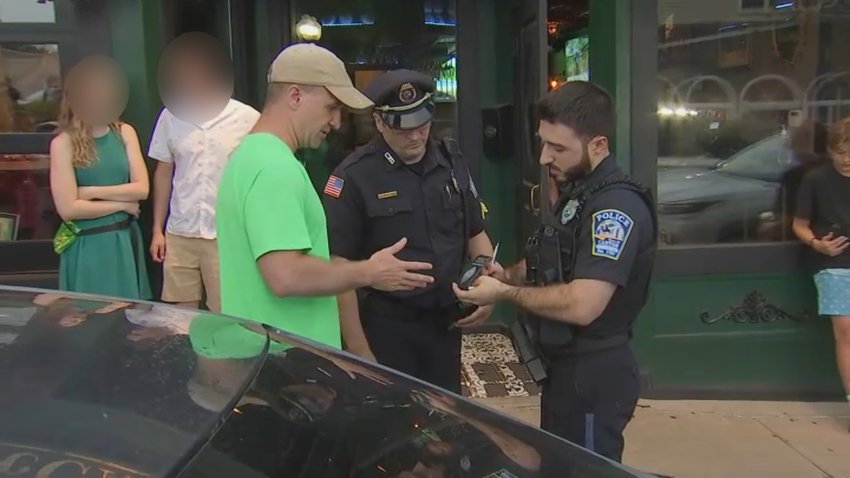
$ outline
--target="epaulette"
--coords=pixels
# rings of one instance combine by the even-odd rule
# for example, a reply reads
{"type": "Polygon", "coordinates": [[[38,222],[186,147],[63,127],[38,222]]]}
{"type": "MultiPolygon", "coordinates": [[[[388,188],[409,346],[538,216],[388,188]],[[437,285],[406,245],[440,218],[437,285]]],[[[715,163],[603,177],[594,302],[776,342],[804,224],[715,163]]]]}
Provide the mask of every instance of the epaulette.
{"type": "Polygon", "coordinates": [[[440,140],[439,145],[443,152],[448,156],[455,158],[460,157],[461,153],[457,140],[451,137],[446,137],[440,140]]]}
{"type": "Polygon", "coordinates": [[[357,148],[351,153],[339,164],[339,167],[342,171],[346,169],[357,163],[361,159],[367,156],[372,153],[376,153],[377,149],[376,145],[372,142],[371,142],[357,148]]]}
{"type": "Polygon", "coordinates": [[[652,194],[649,188],[627,175],[623,174],[612,177],[594,184],[587,190],[585,192],[586,195],[594,195],[606,189],[616,186],[624,185],[627,189],[631,189],[637,192],[650,195],[652,194]]]}
{"type": "Polygon", "coordinates": [[[605,190],[616,187],[620,187],[627,190],[630,190],[636,194],[642,199],[649,211],[653,224],[653,234],[657,236],[658,226],[658,221],[652,191],[650,188],[627,175],[623,174],[596,183],[581,193],[580,209],[583,209],[584,204],[592,197],[599,194],[605,190]]]}

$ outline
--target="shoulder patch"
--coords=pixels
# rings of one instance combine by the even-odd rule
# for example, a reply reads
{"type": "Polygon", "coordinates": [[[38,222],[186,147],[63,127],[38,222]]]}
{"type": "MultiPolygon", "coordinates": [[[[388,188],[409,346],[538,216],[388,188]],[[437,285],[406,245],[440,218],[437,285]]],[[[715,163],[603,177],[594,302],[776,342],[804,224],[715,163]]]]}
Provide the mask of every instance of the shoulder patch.
{"type": "Polygon", "coordinates": [[[332,174],[328,179],[323,192],[327,195],[332,197],[339,198],[341,194],[344,184],[344,180],[332,174]]]}
{"type": "Polygon", "coordinates": [[[615,261],[619,259],[633,228],[633,220],[626,214],[616,209],[604,209],[594,213],[592,217],[592,245],[591,252],[592,256],[607,258],[615,261]]]}

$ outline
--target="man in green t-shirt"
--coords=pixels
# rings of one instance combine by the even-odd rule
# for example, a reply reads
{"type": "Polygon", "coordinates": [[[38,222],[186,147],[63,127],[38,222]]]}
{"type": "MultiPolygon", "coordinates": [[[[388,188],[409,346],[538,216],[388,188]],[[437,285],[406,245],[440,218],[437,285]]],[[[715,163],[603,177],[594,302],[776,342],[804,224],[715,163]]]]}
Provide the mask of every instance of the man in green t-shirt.
{"type": "Polygon", "coordinates": [[[417,272],[431,270],[431,264],[401,261],[394,256],[407,244],[405,239],[363,261],[330,260],[325,214],[320,200],[305,169],[292,152],[301,148],[317,148],[331,130],[340,128],[342,108],[365,109],[372,106],[371,101],[354,88],[341,60],[325,48],[305,43],[286,47],[274,61],[268,73],[269,86],[265,105],[257,123],[232,154],[223,172],[218,192],[216,210],[220,267],[222,313],[259,322],[335,347],[340,348],[340,324],[348,350],[374,360],[359,323],[340,323],[336,295],[349,290],[367,286],[385,290],[407,290],[427,286],[434,278],[417,272]]]}

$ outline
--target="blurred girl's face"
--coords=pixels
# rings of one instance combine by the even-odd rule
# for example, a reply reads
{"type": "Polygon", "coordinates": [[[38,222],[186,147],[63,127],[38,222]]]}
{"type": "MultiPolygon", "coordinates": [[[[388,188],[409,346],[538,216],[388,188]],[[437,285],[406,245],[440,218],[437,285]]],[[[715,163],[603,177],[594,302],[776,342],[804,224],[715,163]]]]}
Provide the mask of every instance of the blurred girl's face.
{"type": "Polygon", "coordinates": [[[102,126],[117,121],[126,106],[128,98],[128,88],[127,79],[123,72],[114,60],[108,58],[93,57],[83,60],[70,71],[66,86],[66,91],[72,113],[85,124],[102,126]]]}

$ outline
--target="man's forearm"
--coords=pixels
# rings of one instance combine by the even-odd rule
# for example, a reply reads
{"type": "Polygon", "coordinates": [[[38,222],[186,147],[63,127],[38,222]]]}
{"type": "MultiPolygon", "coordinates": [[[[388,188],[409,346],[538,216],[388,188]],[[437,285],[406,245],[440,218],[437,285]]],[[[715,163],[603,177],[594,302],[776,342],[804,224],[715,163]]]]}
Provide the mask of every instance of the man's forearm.
{"type": "Polygon", "coordinates": [[[487,233],[484,231],[468,240],[468,258],[472,260],[479,256],[492,256],[494,252],[494,249],[491,241],[487,233]]]}
{"type": "Polygon", "coordinates": [[[304,254],[303,260],[297,262],[297,266],[292,271],[288,295],[301,296],[314,296],[337,295],[341,293],[369,285],[371,281],[368,277],[368,271],[364,262],[354,262],[341,259],[336,259],[329,261],[304,254]]]}
{"type": "Polygon", "coordinates": [[[358,300],[355,290],[351,290],[338,295],[338,299],[340,318],[340,325],[343,339],[348,349],[354,351],[369,350],[368,342],[364,333],[359,313],[358,300]]]}
{"type": "Polygon", "coordinates": [[[158,165],[154,175],[153,208],[153,233],[159,233],[163,232],[165,226],[172,189],[172,175],[173,167],[158,165]]]}
{"type": "Polygon", "coordinates": [[[512,287],[505,293],[505,298],[518,307],[537,315],[559,321],[577,324],[581,324],[582,320],[578,317],[576,305],[576,301],[572,300],[570,286],[566,284],[556,284],[551,286],[539,287],[512,287]]]}
{"type": "Polygon", "coordinates": [[[358,288],[368,286],[371,282],[370,272],[365,262],[354,262],[336,258],[331,261],[301,253],[293,254],[287,259],[279,262],[275,260],[275,253],[260,258],[260,265],[267,283],[273,292],[280,297],[291,296],[322,296],[337,295],[358,288]]]}

